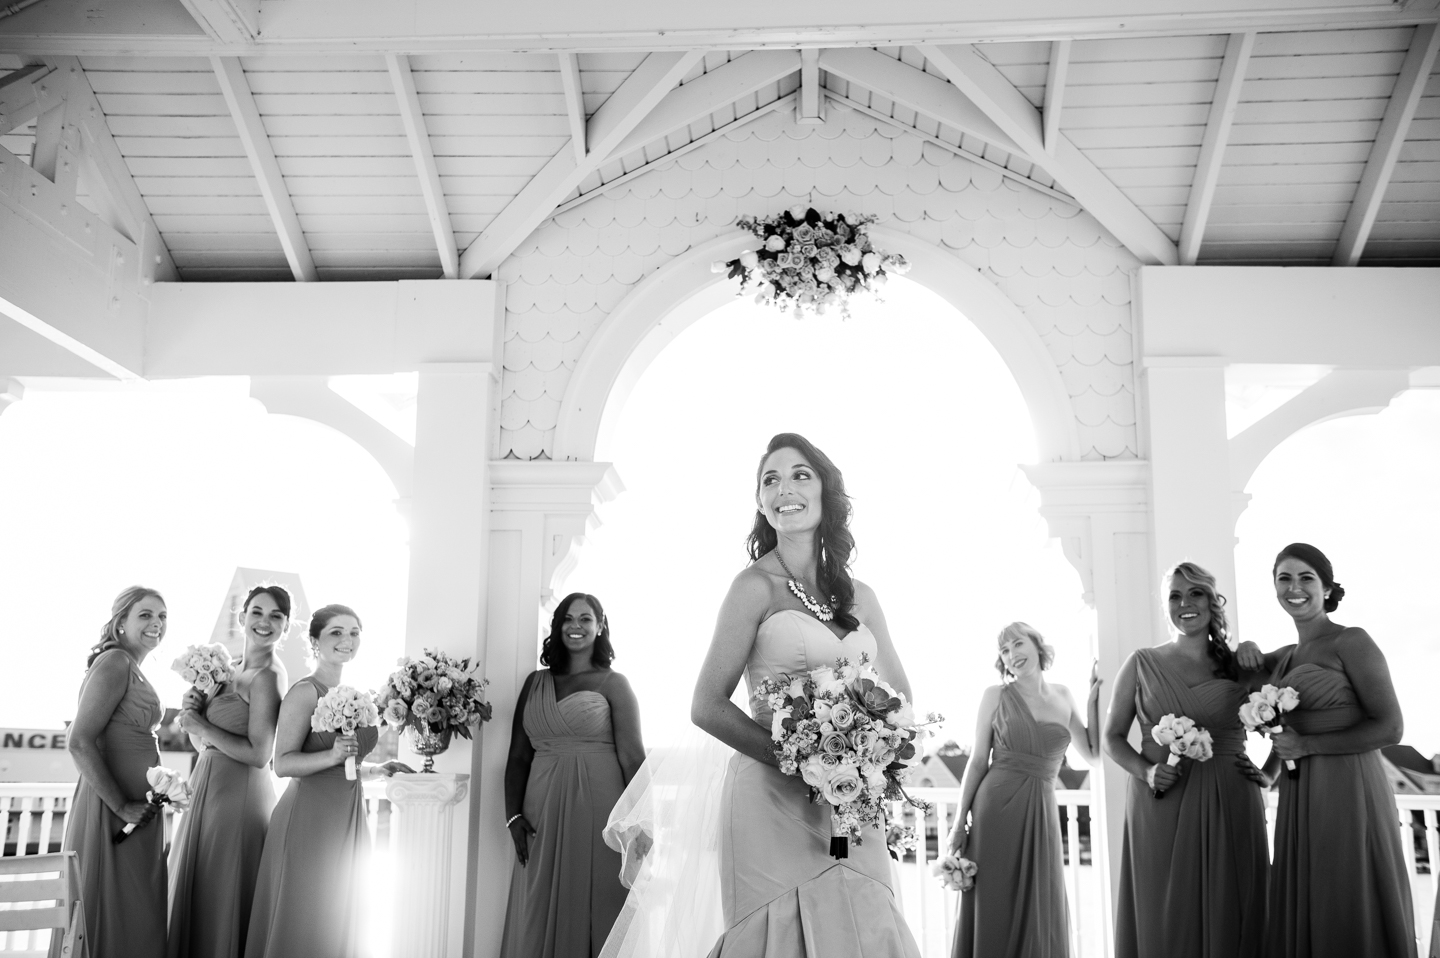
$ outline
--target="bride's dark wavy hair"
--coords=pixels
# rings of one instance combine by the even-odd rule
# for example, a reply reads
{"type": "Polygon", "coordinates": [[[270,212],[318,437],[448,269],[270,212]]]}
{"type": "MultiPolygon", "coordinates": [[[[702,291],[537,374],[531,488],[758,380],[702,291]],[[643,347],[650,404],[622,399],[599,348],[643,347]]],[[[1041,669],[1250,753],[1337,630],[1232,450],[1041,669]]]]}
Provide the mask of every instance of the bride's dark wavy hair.
{"type": "Polygon", "coordinates": [[[780,433],[771,439],[757,467],[755,493],[757,508],[753,525],[747,540],[747,550],[753,561],[776,549],[778,536],[763,512],[758,508],[760,487],[765,461],[778,449],[793,448],[818,473],[822,484],[822,519],[816,536],[818,588],[821,592],[820,601],[830,600],[835,613],[835,623],[849,632],[859,628],[859,622],[853,612],[855,589],[849,567],[856,543],[849,527],[852,508],[840,470],[826,454],[801,435],[794,433],[780,433]]]}

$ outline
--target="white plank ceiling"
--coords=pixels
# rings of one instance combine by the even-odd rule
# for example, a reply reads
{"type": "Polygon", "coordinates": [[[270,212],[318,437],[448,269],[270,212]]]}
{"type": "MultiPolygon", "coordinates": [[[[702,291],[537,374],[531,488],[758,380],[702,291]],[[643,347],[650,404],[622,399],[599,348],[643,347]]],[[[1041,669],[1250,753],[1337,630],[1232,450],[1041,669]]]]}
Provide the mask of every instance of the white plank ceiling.
{"type": "MultiPolygon", "coordinates": [[[[1215,101],[1228,46],[1239,47],[1228,34],[1077,39],[1064,45],[1069,63],[1053,102],[1060,133],[1174,243],[1201,191],[1194,188],[1208,127],[1223,113],[1198,248],[1199,264],[1330,264],[1371,158],[1386,150],[1387,111],[1402,114],[1406,62],[1431,51],[1410,112],[1360,252],[1359,265],[1440,265],[1440,75],[1435,72],[1433,25],[1257,33],[1243,46],[1228,111],[1215,101]]],[[[241,55],[239,62],[316,271],[321,280],[439,277],[441,255],[386,58],[382,54],[241,55]]],[[[279,280],[293,276],[276,224],[210,56],[91,56],[79,58],[117,146],[184,280],[279,280]]],[[[559,152],[575,149],[570,132],[599,109],[647,59],[643,51],[575,54],[585,119],[572,115],[560,56],[554,53],[413,53],[408,62],[456,246],[463,253],[559,152]]],[[[845,76],[821,69],[820,84],[829,97],[1052,194],[1068,191],[1024,153],[957,125],[955,104],[930,92],[951,81],[914,46],[848,49],[888,58],[903,67],[845,76]]],[[[599,165],[560,204],[564,210],[615,187],[639,170],[672,161],[714,132],[792,105],[800,85],[800,57],[794,56],[794,72],[715,106],[708,114],[599,165]]],[[[1037,110],[1043,109],[1056,43],[1023,41],[984,44],[976,48],[1037,110]]],[[[0,135],[0,147],[28,162],[36,141],[34,119],[0,135]]],[[[688,85],[746,55],[739,50],[708,52],[683,78],[688,85]]],[[[0,75],[47,59],[44,54],[0,53],[0,75]]]]}

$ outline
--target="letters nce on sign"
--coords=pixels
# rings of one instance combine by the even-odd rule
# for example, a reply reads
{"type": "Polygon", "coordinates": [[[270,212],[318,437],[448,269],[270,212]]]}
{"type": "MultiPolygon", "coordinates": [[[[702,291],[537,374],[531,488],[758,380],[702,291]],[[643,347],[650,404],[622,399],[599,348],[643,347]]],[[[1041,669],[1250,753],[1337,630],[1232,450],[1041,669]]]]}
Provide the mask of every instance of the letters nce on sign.
{"type": "Polygon", "coordinates": [[[68,729],[0,728],[0,782],[74,782],[77,776],[74,764],[67,750],[68,729]]]}

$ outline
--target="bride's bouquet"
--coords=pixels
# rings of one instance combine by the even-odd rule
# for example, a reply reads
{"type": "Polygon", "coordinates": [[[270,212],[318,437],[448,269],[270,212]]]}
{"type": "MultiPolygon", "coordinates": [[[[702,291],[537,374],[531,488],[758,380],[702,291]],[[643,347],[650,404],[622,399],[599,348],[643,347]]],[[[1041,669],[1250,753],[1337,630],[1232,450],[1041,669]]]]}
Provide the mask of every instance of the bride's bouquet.
{"type": "MultiPolygon", "coordinates": [[[[1198,726],[1189,717],[1165,714],[1152,730],[1152,738],[1159,744],[1168,748],[1167,765],[1176,767],[1183,756],[1197,761],[1207,761],[1213,757],[1213,740],[1208,730],[1198,726]]],[[[1163,798],[1164,789],[1152,789],[1155,799],[1163,798]]]]}
{"type": "MultiPolygon", "coordinates": [[[[1272,735],[1283,730],[1283,715],[1293,710],[1299,705],[1299,695],[1293,687],[1281,687],[1265,684],[1259,692],[1253,692],[1239,710],[1239,717],[1243,726],[1249,731],[1264,735],[1272,735]]],[[[1290,777],[1298,777],[1297,765],[1293,759],[1287,759],[1285,763],[1290,777]]]]}
{"type": "MultiPolygon", "coordinates": [[[[311,729],[317,732],[330,732],[353,734],[358,728],[374,726],[379,722],[379,711],[370,693],[359,691],[349,686],[341,685],[331,689],[320,698],[311,717],[311,729]]],[[[354,756],[347,756],[344,764],[346,779],[352,781],[356,779],[356,764],[354,756]]]]}
{"type": "MultiPolygon", "coordinates": [[[[174,770],[159,766],[148,768],[146,778],[150,788],[146,794],[146,799],[158,815],[164,804],[171,804],[182,811],[189,806],[192,795],[189,784],[174,770]]],[[[119,844],[131,835],[139,826],[134,823],[127,823],[124,827],[115,833],[112,838],[113,844],[119,844]]]]}
{"type": "Polygon", "coordinates": [[[189,645],[173,662],[171,668],[184,681],[203,695],[210,695],[225,683],[233,681],[236,672],[228,650],[218,643],[189,645]]]}
{"type": "Polygon", "coordinates": [[[831,854],[837,858],[848,857],[848,839],[861,844],[863,827],[884,827],[888,801],[903,800],[922,810],[930,806],[906,795],[902,783],[907,770],[920,761],[919,745],[928,726],[942,720],[932,713],[923,724],[915,720],[913,709],[903,695],[882,681],[863,652],[856,666],[843,657],[833,666],[816,669],[803,676],[763,680],[753,695],[772,709],[771,746],[783,774],[798,775],[810,786],[812,801],[832,806],[831,854]]]}
{"type": "Polygon", "coordinates": [[[978,867],[975,862],[951,853],[936,861],[932,868],[932,874],[939,878],[945,888],[959,892],[967,892],[974,887],[978,867]]]}

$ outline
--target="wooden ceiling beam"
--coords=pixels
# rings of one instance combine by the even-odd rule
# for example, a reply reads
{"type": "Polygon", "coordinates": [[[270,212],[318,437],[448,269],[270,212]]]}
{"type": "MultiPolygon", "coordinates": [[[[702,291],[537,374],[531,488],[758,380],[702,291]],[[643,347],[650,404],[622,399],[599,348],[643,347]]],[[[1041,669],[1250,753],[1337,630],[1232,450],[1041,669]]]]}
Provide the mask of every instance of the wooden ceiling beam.
{"type": "Polygon", "coordinates": [[[1253,32],[1231,34],[1228,39],[1197,162],[1181,231],[1178,250],[1181,265],[1195,265],[1212,206],[1225,151],[1236,111],[1241,90],[1256,36],[1253,32]]]}
{"type": "Polygon", "coordinates": [[[318,274],[291,199],[238,57],[212,56],[210,61],[235,124],[243,147],[295,279],[299,281],[317,281],[318,274]]]}
{"type": "Polygon", "coordinates": [[[680,53],[651,53],[590,118],[586,131],[588,151],[581,162],[568,142],[529,182],[472,243],[460,258],[461,278],[484,278],[489,276],[535,228],[539,226],[583,179],[611,157],[617,147],[703,57],[703,49],[680,53]]]}
{"type": "Polygon", "coordinates": [[[587,115],[583,98],[583,91],[578,64],[578,57],[575,53],[563,52],[558,55],[559,69],[566,106],[572,146],[575,152],[577,164],[583,162],[587,153],[586,134],[587,115]]]}
{"type": "Polygon", "coordinates": [[[1053,156],[1058,135],[1063,103],[1063,99],[1070,58],[1072,41],[1067,39],[1052,41],[1050,58],[1042,108],[1043,138],[1046,151],[1053,156]]]}
{"type": "Polygon", "coordinates": [[[401,54],[387,54],[385,58],[409,144],[445,278],[456,279],[459,274],[458,250],[446,199],[435,160],[425,120],[418,96],[408,56],[401,54]]]}
{"type": "Polygon", "coordinates": [[[36,64],[10,72],[0,79],[0,137],[38,117],[41,107],[40,82],[52,71],[48,65],[36,64]]]}
{"type": "Polygon", "coordinates": [[[208,36],[220,44],[251,44],[259,37],[260,0],[181,0],[182,4],[208,36]]]}
{"type": "Polygon", "coordinates": [[[970,45],[939,46],[923,45],[919,49],[958,88],[1018,145],[1020,154],[1043,169],[1145,265],[1178,265],[1176,245],[1062,133],[1057,132],[1053,156],[1046,151],[1040,112],[995,67],[970,45]]]}
{"type": "Polygon", "coordinates": [[[1435,22],[1416,28],[1340,235],[1332,261],[1334,266],[1354,266],[1358,264],[1373,227],[1426,83],[1435,64],[1440,38],[1435,22]]]}

